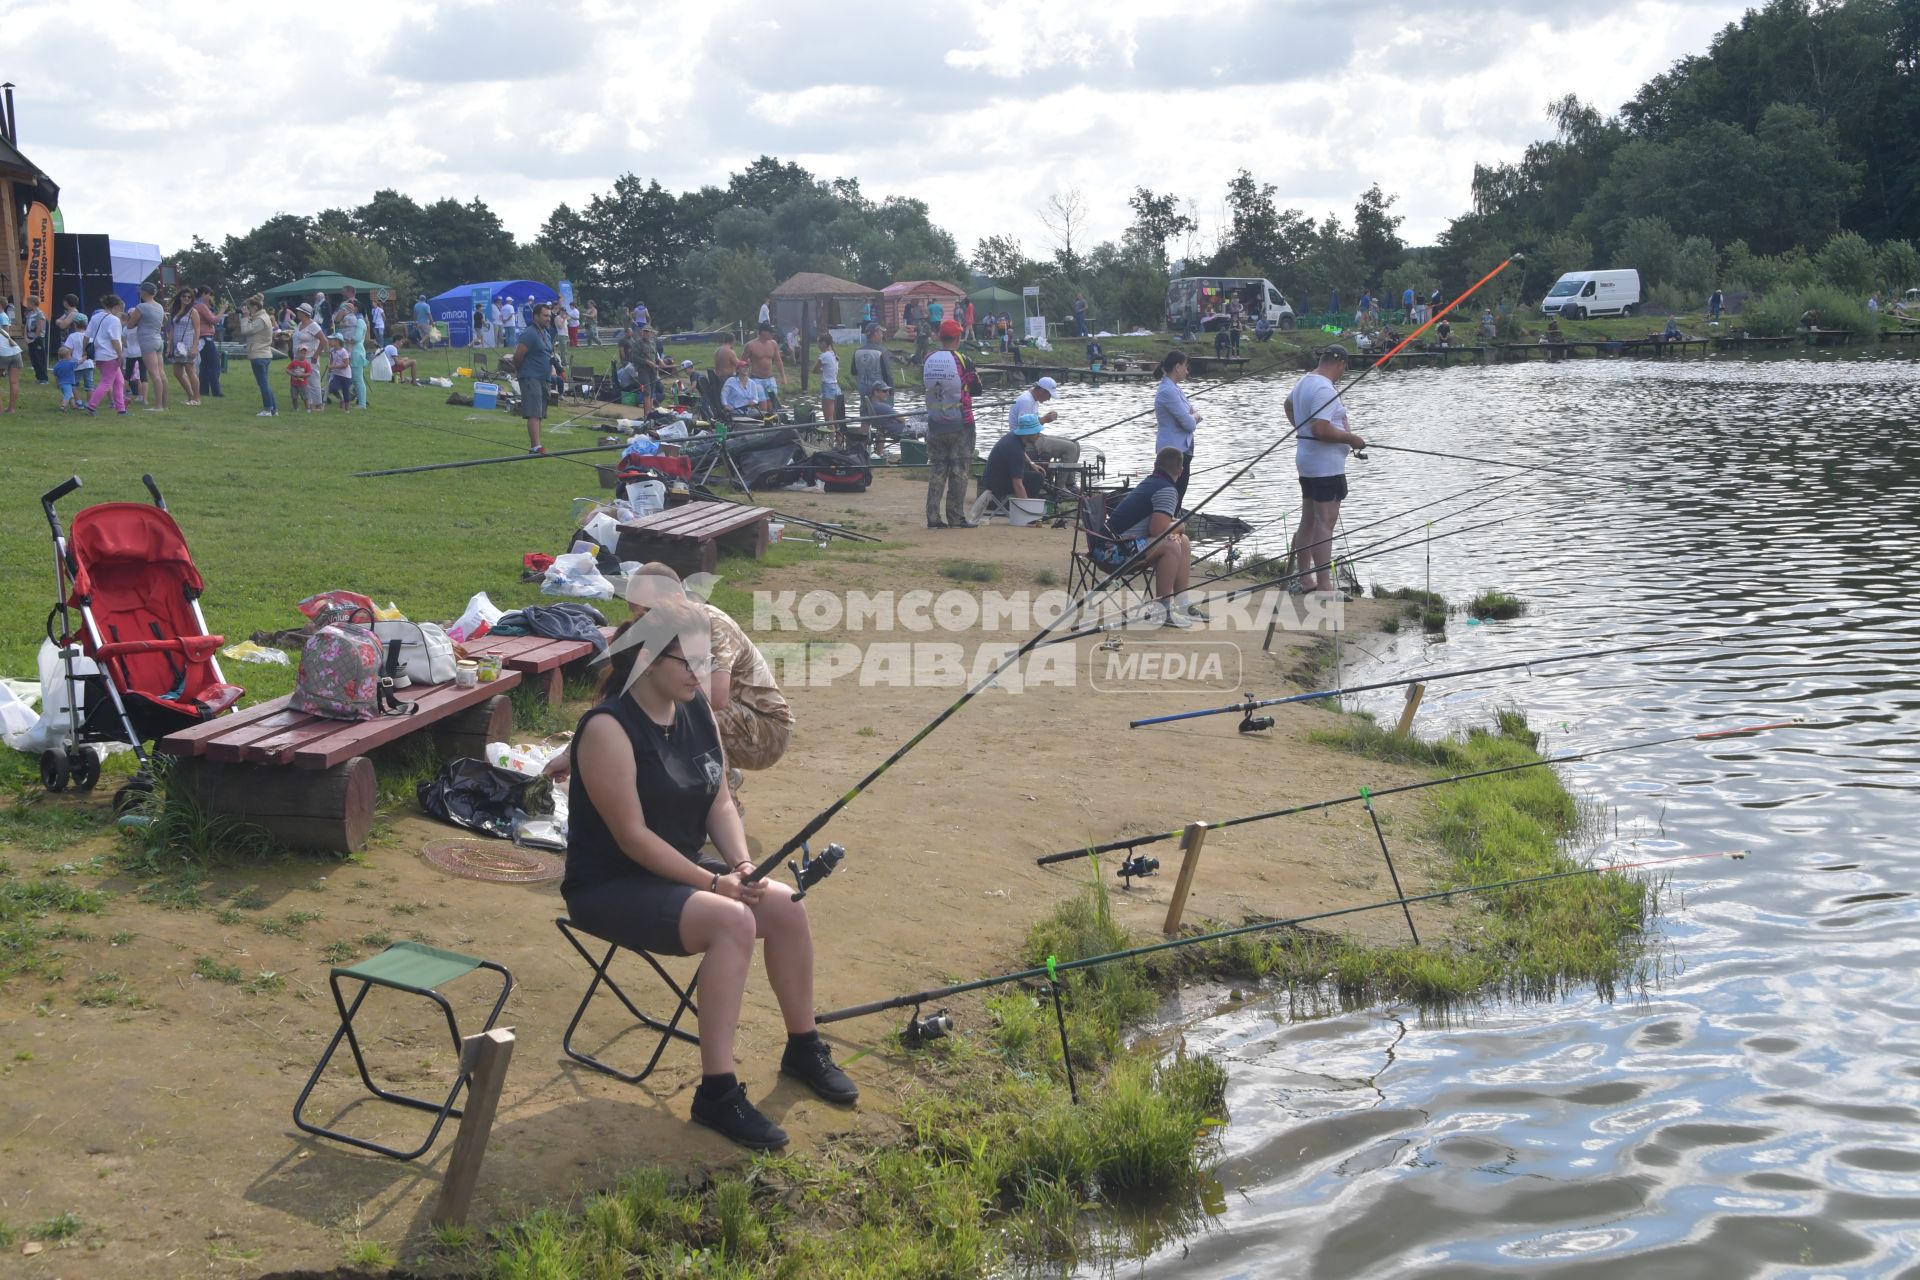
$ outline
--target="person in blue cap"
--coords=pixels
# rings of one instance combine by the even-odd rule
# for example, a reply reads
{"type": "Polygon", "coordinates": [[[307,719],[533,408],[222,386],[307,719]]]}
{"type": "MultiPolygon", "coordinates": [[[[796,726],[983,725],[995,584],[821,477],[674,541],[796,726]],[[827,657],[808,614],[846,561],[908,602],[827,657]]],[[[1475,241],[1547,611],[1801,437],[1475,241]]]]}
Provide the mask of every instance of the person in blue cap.
{"type": "Polygon", "coordinates": [[[1046,470],[1028,454],[1028,442],[1042,433],[1042,424],[1037,414],[1029,413],[1020,416],[1008,432],[995,445],[988,455],[981,479],[981,498],[976,501],[976,508],[983,509],[988,495],[1003,502],[1011,498],[1039,497],[1046,480],[1046,470]]]}

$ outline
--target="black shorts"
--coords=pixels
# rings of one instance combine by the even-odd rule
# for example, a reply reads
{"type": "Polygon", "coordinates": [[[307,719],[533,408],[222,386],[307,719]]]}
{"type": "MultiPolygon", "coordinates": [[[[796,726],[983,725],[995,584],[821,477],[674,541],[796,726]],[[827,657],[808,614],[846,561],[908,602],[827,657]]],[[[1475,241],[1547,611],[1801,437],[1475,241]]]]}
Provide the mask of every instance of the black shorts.
{"type": "MultiPolygon", "coordinates": [[[[680,937],[680,919],[687,901],[700,889],[644,872],[563,891],[571,919],[587,932],[629,948],[661,955],[684,956],[689,954],[680,937]]],[[[717,859],[702,859],[698,864],[709,872],[725,875],[729,869],[717,859]]]]}
{"type": "Polygon", "coordinates": [[[1298,477],[1304,500],[1315,502],[1336,502],[1344,499],[1348,492],[1347,480],[1344,474],[1324,477],[1298,477]]]}

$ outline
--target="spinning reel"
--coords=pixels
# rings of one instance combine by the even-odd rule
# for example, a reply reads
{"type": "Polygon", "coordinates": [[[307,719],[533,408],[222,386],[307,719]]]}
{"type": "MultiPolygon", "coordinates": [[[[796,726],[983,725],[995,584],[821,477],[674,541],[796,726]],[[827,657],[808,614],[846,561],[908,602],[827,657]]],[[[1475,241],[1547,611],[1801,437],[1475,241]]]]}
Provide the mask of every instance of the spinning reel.
{"type": "Polygon", "coordinates": [[[1255,716],[1254,711],[1259,705],[1249,692],[1242,710],[1244,715],[1238,726],[1238,731],[1243,734],[1267,731],[1274,727],[1275,721],[1272,716],[1255,716]]]}
{"type": "Polygon", "coordinates": [[[942,1008],[930,1015],[921,1016],[920,1009],[916,1004],[901,1034],[903,1044],[910,1048],[919,1047],[931,1041],[943,1038],[954,1031],[954,1021],[946,1009],[942,1008]]]}
{"type": "Polygon", "coordinates": [[[1142,854],[1135,853],[1123,860],[1117,869],[1117,873],[1123,880],[1125,889],[1131,889],[1131,879],[1136,878],[1149,877],[1157,874],[1161,864],[1158,859],[1142,854]]]}
{"type": "Polygon", "coordinates": [[[801,846],[801,856],[798,864],[789,859],[787,866],[794,876],[798,888],[791,898],[796,902],[802,900],[813,886],[830,875],[845,857],[845,849],[837,843],[827,844],[818,858],[813,858],[807,845],[803,842],[801,846]]]}

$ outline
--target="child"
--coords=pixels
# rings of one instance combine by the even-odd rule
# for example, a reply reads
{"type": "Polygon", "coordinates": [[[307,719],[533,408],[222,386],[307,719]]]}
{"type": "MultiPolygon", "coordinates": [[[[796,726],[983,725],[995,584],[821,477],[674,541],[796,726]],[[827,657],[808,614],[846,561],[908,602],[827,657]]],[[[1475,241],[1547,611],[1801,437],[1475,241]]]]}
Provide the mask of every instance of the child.
{"type": "MultiPolygon", "coordinates": [[[[64,412],[74,407],[78,364],[71,354],[69,341],[68,346],[61,348],[61,355],[53,367],[53,372],[61,394],[60,412],[64,412]]],[[[80,336],[84,341],[84,332],[80,336]]]]}
{"type": "Polygon", "coordinates": [[[91,390],[93,379],[93,366],[85,333],[85,326],[83,322],[70,329],[68,337],[62,348],[66,358],[74,362],[76,382],[91,390]]]}
{"type": "Polygon", "coordinates": [[[289,378],[291,395],[294,401],[302,406],[303,412],[312,412],[316,408],[307,395],[308,383],[315,373],[312,363],[296,352],[285,367],[289,378]]]}
{"type": "Polygon", "coordinates": [[[351,375],[351,356],[347,349],[344,337],[335,333],[330,339],[331,348],[329,352],[329,379],[326,393],[329,397],[338,394],[343,411],[352,411],[353,381],[351,375]]]}

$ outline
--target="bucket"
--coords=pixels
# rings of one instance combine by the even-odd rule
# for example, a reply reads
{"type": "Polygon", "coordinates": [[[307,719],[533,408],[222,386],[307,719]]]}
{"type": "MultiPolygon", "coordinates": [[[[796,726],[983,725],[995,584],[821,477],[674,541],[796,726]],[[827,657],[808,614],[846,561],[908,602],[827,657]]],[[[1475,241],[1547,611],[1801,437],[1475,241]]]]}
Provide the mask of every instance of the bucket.
{"type": "Polygon", "coordinates": [[[1041,498],[1027,498],[1009,497],[1008,502],[1008,514],[1009,524],[1013,526],[1031,526],[1039,523],[1046,515],[1046,500],[1041,498]]]}
{"type": "Polygon", "coordinates": [[[499,388],[497,384],[488,382],[475,382],[473,390],[473,407],[477,409],[493,409],[497,408],[499,388]]]}
{"type": "Polygon", "coordinates": [[[620,403],[625,406],[637,406],[639,403],[639,397],[637,392],[627,391],[620,392],[620,403]]]}

